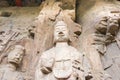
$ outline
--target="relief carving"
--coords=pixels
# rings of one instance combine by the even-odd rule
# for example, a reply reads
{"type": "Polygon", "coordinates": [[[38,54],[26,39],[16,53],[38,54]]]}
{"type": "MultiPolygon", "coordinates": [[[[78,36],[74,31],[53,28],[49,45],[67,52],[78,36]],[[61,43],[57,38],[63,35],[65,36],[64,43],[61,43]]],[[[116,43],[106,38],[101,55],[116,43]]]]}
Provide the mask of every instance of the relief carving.
{"type": "Polygon", "coordinates": [[[94,35],[95,35],[95,40],[94,38],[95,42],[95,43],[92,44],[99,44],[97,45],[98,47],[97,48],[98,52],[102,54],[103,56],[106,52],[106,46],[113,42],[115,42],[117,33],[118,33],[120,25],[119,27],[119,17],[114,15],[115,16],[109,16],[103,17],[100,21],[96,26],[95,29],[96,27],[96,31],[94,35]]]}
{"type": "MultiPolygon", "coordinates": [[[[1,13],[0,18],[0,28],[6,29],[4,31],[0,31],[0,80],[120,80],[120,75],[119,77],[120,69],[120,28],[120,11],[118,11],[120,8],[120,0],[90,0],[86,3],[87,0],[41,0],[42,3],[36,11],[34,7],[20,9],[23,7],[15,8],[1,8],[0,13],[1,13]],[[17,43],[22,45],[22,46],[18,45],[15,46],[15,50],[10,50],[12,46],[17,43]],[[23,53],[25,47],[26,54],[24,57],[22,65],[21,62],[24,52],[23,53]],[[18,60],[18,62],[16,56],[17,53],[19,57],[21,52],[22,53],[18,60]],[[35,20],[32,18],[38,15],[35,20]],[[30,23],[35,22],[35,25],[30,23]],[[31,12],[31,9],[35,11],[31,12]],[[54,23],[56,25],[53,27],[54,23]],[[54,31],[54,36],[52,35],[54,31]],[[22,47],[24,44],[24,49],[22,47]],[[7,64],[5,63],[7,59],[7,64]],[[7,29],[10,28],[10,30],[7,29]],[[19,46],[19,50],[18,47],[16,47],[19,46]]],[[[30,1],[36,1],[32,0],[30,1]]],[[[26,1],[28,0],[23,0],[26,1]]]]}
{"type": "Polygon", "coordinates": [[[54,47],[44,52],[43,52],[41,56],[37,67],[36,66],[35,80],[90,80],[92,77],[91,71],[89,66],[89,70],[86,71],[84,68],[83,63],[84,60],[82,59],[85,59],[83,54],[78,51],[78,50],[73,47],[69,45],[70,40],[69,39],[69,31],[67,27],[67,24],[66,23],[62,21],[58,21],[54,27],[54,45],[55,43],[54,47]]]}
{"type": "Polygon", "coordinates": [[[7,46],[10,41],[16,37],[16,35],[20,34],[18,32],[14,32],[9,30],[10,31],[1,31],[0,34],[0,53],[2,53],[7,46]]]}
{"type": "Polygon", "coordinates": [[[7,64],[5,65],[1,65],[0,68],[0,80],[24,80],[24,79],[20,72],[17,71],[17,69],[20,65],[24,55],[24,47],[23,47],[20,45],[16,45],[12,51],[10,51],[9,55],[8,53],[8,57],[7,64]]]}
{"type": "MultiPolygon", "coordinates": [[[[101,58],[103,62],[102,61],[104,69],[105,70],[111,67],[112,65],[113,67],[113,61],[111,57],[111,60],[107,61],[109,60],[106,60],[104,56],[108,55],[106,54],[107,48],[107,46],[114,42],[118,42],[117,43],[119,47],[119,42],[118,37],[117,37],[120,25],[119,24],[119,19],[120,17],[115,15],[111,16],[109,16],[103,17],[95,28],[96,28],[96,32],[94,34],[94,40],[93,45],[96,45],[95,48],[96,46],[96,50],[99,51],[97,52],[101,54],[101,58]]],[[[108,72],[103,73],[105,72],[101,73],[104,75],[104,80],[112,80],[112,76],[108,74],[106,73],[108,72]]]]}
{"type": "Polygon", "coordinates": [[[19,32],[10,30],[6,31],[8,30],[4,31],[1,31],[0,34],[0,63],[2,63],[3,59],[6,57],[8,52],[7,52],[9,49],[11,45],[15,45],[18,41],[19,42],[20,39],[17,39],[19,34],[21,33],[19,32]]]}

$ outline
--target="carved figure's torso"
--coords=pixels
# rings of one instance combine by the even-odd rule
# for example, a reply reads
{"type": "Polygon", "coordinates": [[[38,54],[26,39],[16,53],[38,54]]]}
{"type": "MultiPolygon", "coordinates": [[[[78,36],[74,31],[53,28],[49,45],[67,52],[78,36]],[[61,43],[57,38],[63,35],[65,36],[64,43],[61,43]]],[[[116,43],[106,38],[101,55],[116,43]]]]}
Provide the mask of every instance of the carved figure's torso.
{"type": "Polygon", "coordinates": [[[0,68],[0,80],[24,80],[21,74],[8,66],[9,65],[5,65],[5,66],[0,68]]]}
{"type": "Polygon", "coordinates": [[[60,50],[60,47],[58,51],[58,48],[55,48],[55,61],[53,69],[53,72],[56,77],[66,77],[66,78],[70,76],[72,73],[72,58],[71,53],[69,49],[70,48],[68,48],[64,47],[66,48],[61,48],[60,50]]]}
{"type": "MultiPolygon", "coordinates": [[[[54,65],[52,67],[52,72],[48,74],[51,75],[51,73],[53,77],[54,75],[55,80],[62,79],[69,80],[69,79],[74,72],[76,75],[80,75],[77,77],[81,77],[84,75],[80,74],[81,71],[77,68],[82,68],[82,66],[81,62],[82,58],[79,58],[83,56],[84,55],[82,55],[74,48],[70,46],[67,47],[60,47],[62,48],[53,47],[53,48],[49,50],[44,53],[43,54],[41,57],[41,61],[45,61],[42,63],[46,66],[54,65]],[[76,62],[77,61],[79,62],[76,62]]],[[[75,76],[73,80],[76,80],[76,78],[75,76]]],[[[42,80],[47,80],[46,78],[42,80]]],[[[50,79],[50,78],[51,77],[47,78],[50,79]]],[[[47,74],[46,76],[48,76],[47,74]]]]}

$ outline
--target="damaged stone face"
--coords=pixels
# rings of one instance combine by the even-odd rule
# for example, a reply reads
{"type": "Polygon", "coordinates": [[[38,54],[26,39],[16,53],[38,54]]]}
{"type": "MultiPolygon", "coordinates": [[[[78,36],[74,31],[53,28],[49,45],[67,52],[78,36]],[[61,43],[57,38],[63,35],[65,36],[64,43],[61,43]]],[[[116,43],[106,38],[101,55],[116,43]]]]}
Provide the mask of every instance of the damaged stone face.
{"type": "Polygon", "coordinates": [[[103,17],[95,28],[97,29],[95,30],[97,30],[95,34],[96,38],[94,38],[95,42],[98,42],[95,44],[98,44],[97,47],[98,52],[102,53],[102,54],[106,53],[106,46],[111,43],[115,41],[115,37],[117,34],[119,30],[119,26],[120,28],[119,24],[119,20],[118,16],[117,19],[114,15],[113,17],[105,16],[107,17],[103,17]]]}
{"type": "Polygon", "coordinates": [[[10,52],[8,56],[8,61],[9,63],[13,63],[17,65],[19,65],[21,63],[24,53],[24,47],[20,46],[21,45],[16,45],[13,51],[10,52]]]}
{"type": "Polygon", "coordinates": [[[108,22],[107,24],[108,18],[109,17],[103,17],[100,21],[98,25],[94,27],[96,28],[96,30],[103,34],[106,34],[107,28],[108,22]]]}
{"type": "Polygon", "coordinates": [[[8,63],[6,65],[0,66],[0,79],[3,80],[10,80],[8,79],[15,80],[24,80],[24,79],[21,73],[15,70],[18,68],[18,64],[19,66],[23,58],[24,52],[24,48],[20,45],[16,45],[14,49],[9,53],[8,58],[8,63]]]}

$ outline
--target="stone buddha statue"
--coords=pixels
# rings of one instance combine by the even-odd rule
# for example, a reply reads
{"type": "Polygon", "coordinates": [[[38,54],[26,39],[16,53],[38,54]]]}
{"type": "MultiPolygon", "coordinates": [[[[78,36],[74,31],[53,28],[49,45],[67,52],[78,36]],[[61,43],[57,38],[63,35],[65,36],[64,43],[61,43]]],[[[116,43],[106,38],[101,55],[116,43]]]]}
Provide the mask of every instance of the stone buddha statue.
{"type": "Polygon", "coordinates": [[[70,40],[69,37],[69,31],[67,27],[67,24],[66,23],[62,21],[58,21],[54,27],[54,42],[55,46],[52,48],[44,52],[43,52],[41,56],[37,67],[36,66],[35,80],[85,80],[84,69],[82,64],[83,58],[83,54],[78,52],[77,49],[69,45],[70,40]]]}
{"type": "Polygon", "coordinates": [[[10,53],[8,55],[8,63],[5,65],[0,66],[0,80],[24,80],[23,75],[22,77],[21,73],[16,70],[20,63],[21,63],[24,53],[24,48],[20,45],[16,45],[12,51],[10,51],[10,53]]]}

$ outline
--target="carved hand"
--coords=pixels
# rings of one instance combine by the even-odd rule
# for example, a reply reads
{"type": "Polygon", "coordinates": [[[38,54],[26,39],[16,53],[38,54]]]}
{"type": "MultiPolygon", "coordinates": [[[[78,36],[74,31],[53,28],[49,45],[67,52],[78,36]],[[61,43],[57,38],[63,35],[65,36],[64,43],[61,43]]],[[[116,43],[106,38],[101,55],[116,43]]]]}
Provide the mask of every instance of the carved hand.
{"type": "Polygon", "coordinates": [[[42,59],[41,62],[41,71],[46,74],[50,73],[51,71],[52,73],[52,68],[54,63],[54,59],[52,58],[50,59],[42,59]]]}
{"type": "Polygon", "coordinates": [[[54,59],[52,58],[48,59],[42,59],[41,64],[42,66],[47,67],[53,67],[54,59]]]}

